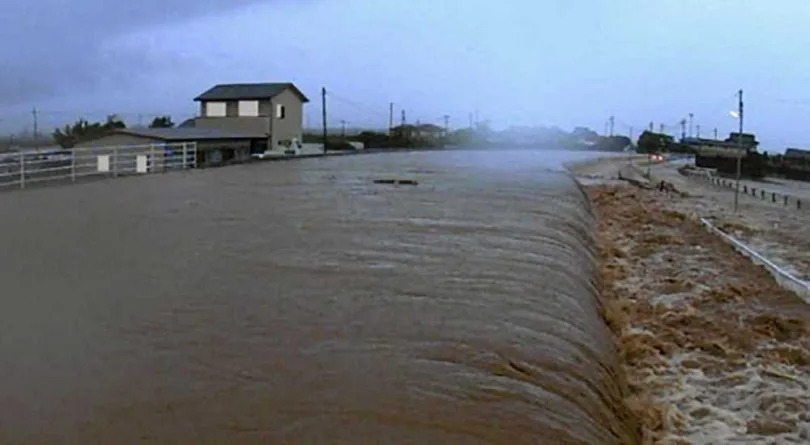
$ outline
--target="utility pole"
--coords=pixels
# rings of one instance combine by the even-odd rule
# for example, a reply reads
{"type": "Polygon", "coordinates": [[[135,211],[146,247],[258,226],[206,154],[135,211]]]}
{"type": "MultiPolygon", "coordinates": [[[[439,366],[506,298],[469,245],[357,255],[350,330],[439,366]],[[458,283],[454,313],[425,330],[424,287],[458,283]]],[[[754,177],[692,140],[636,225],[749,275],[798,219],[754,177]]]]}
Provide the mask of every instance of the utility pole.
{"type": "Polygon", "coordinates": [[[694,115],[693,113],[689,113],[689,137],[691,138],[693,135],[693,119],[694,115]]]}
{"type": "Polygon", "coordinates": [[[718,140],[718,129],[716,128],[714,128],[714,140],[718,140]]]}
{"type": "Polygon", "coordinates": [[[686,135],[686,119],[682,119],[680,123],[682,128],[681,139],[681,140],[685,139],[686,135]]]}
{"type": "Polygon", "coordinates": [[[614,135],[614,130],[615,118],[614,116],[610,116],[609,120],[610,124],[610,130],[609,134],[612,138],[614,135]]]}
{"type": "Polygon", "coordinates": [[[327,139],[328,135],[327,124],[327,92],[324,86],[322,89],[322,109],[323,131],[323,153],[325,154],[327,151],[327,139]]]}
{"type": "Polygon", "coordinates": [[[664,133],[665,126],[663,125],[665,124],[659,124],[659,133],[662,134],[664,133]]]}
{"type": "Polygon", "coordinates": [[[394,104],[392,101],[389,105],[389,137],[391,136],[393,127],[393,122],[394,104]]]}
{"type": "Polygon", "coordinates": [[[654,122],[651,121],[649,124],[649,131],[652,132],[654,131],[654,122]]]}
{"type": "MultiPolygon", "coordinates": [[[[401,110],[401,125],[404,127],[406,124],[406,112],[403,108],[403,110],[401,110]]],[[[404,131],[404,128],[403,129],[404,131]]]]}
{"type": "Polygon", "coordinates": [[[38,112],[35,106],[32,110],[33,120],[33,136],[35,148],[39,149],[38,148],[39,144],[38,143],[38,112]]]}
{"type": "Polygon", "coordinates": [[[697,125],[696,126],[696,136],[699,140],[700,136],[700,131],[701,129],[699,124],[697,125]]]}
{"type": "Polygon", "coordinates": [[[444,119],[444,126],[445,134],[449,134],[449,122],[450,116],[445,114],[443,117],[444,119]]]}
{"type": "Polygon", "coordinates": [[[740,186],[741,170],[741,165],[744,147],[743,146],[743,91],[741,88],[738,93],[739,97],[738,109],[739,119],[738,148],[739,150],[737,158],[736,171],[736,181],[734,203],[734,212],[738,212],[738,206],[740,186]]]}
{"type": "Polygon", "coordinates": [[[348,123],[344,120],[341,120],[341,127],[342,125],[341,134],[341,139],[345,139],[346,129],[346,123],[348,123]]]}

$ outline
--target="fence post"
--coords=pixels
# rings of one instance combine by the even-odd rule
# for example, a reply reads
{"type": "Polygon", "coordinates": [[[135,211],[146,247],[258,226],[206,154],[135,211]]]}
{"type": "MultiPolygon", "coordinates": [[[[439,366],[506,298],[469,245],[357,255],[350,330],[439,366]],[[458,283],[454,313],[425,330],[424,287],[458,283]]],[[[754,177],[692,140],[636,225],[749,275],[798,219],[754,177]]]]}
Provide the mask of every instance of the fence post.
{"type": "Polygon", "coordinates": [[[24,153],[21,148],[19,151],[20,167],[20,186],[21,188],[25,188],[25,162],[24,153]]]}
{"type": "Polygon", "coordinates": [[[797,199],[796,204],[797,209],[801,209],[801,200],[799,199],[797,199]]]}
{"type": "Polygon", "coordinates": [[[182,146],[182,151],[183,155],[182,156],[182,160],[183,164],[182,169],[186,169],[187,167],[187,160],[188,152],[187,143],[183,141],[182,146]]]}
{"type": "Polygon", "coordinates": [[[776,200],[776,193],[772,192],[772,202],[774,202],[775,204],[776,200]]]}
{"type": "Polygon", "coordinates": [[[784,197],[784,206],[787,206],[788,204],[788,197],[786,194],[784,197]]]}
{"type": "Polygon", "coordinates": [[[114,147],[113,152],[112,161],[113,177],[117,177],[118,169],[117,160],[118,162],[118,146],[114,147]]]}
{"type": "Polygon", "coordinates": [[[748,193],[748,189],[747,185],[745,185],[743,186],[744,192],[744,194],[747,194],[748,193]]]}
{"type": "Polygon", "coordinates": [[[761,190],[761,199],[765,199],[766,192],[765,190],[761,190]]]}
{"type": "Polygon", "coordinates": [[[71,178],[72,182],[76,182],[76,162],[75,158],[76,154],[75,152],[75,148],[71,148],[71,178]]]}
{"type": "Polygon", "coordinates": [[[752,188],[751,190],[752,196],[756,197],[756,188],[752,188]]]}

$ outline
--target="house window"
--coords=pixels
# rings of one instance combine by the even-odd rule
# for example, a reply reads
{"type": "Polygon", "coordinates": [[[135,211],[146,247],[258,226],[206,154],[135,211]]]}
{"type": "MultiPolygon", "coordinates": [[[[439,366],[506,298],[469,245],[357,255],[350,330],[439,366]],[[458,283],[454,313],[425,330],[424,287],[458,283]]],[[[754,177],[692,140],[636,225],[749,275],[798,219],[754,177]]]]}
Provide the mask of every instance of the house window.
{"type": "Polygon", "coordinates": [[[238,106],[238,115],[241,117],[255,117],[259,116],[259,105],[258,101],[239,101],[238,106]]]}
{"type": "Polygon", "coordinates": [[[286,109],[284,105],[278,104],[276,108],[276,117],[279,119],[284,119],[286,115],[286,109]]]}
{"type": "Polygon", "coordinates": [[[206,117],[226,117],[227,107],[225,102],[206,102],[206,117]]]}

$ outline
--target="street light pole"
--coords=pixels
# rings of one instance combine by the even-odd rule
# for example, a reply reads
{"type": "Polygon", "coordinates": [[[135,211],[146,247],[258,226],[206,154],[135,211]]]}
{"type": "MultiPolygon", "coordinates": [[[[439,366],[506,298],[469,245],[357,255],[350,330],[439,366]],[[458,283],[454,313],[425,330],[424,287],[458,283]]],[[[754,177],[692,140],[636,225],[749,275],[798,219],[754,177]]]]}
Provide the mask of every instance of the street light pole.
{"type": "Polygon", "coordinates": [[[740,189],[741,165],[744,147],[743,146],[743,91],[741,88],[738,94],[739,98],[738,109],[739,129],[738,138],[738,150],[736,166],[736,180],[734,202],[734,212],[737,213],[738,209],[739,193],[740,189]]]}

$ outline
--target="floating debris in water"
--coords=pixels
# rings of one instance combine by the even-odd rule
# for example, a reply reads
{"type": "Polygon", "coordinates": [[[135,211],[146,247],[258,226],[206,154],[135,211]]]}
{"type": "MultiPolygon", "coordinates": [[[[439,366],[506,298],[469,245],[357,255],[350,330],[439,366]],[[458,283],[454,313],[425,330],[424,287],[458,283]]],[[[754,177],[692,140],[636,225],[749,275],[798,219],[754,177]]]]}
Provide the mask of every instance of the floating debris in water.
{"type": "Polygon", "coordinates": [[[414,180],[404,179],[379,179],[372,181],[376,184],[381,184],[404,185],[414,185],[412,186],[418,185],[418,181],[414,180]]]}

